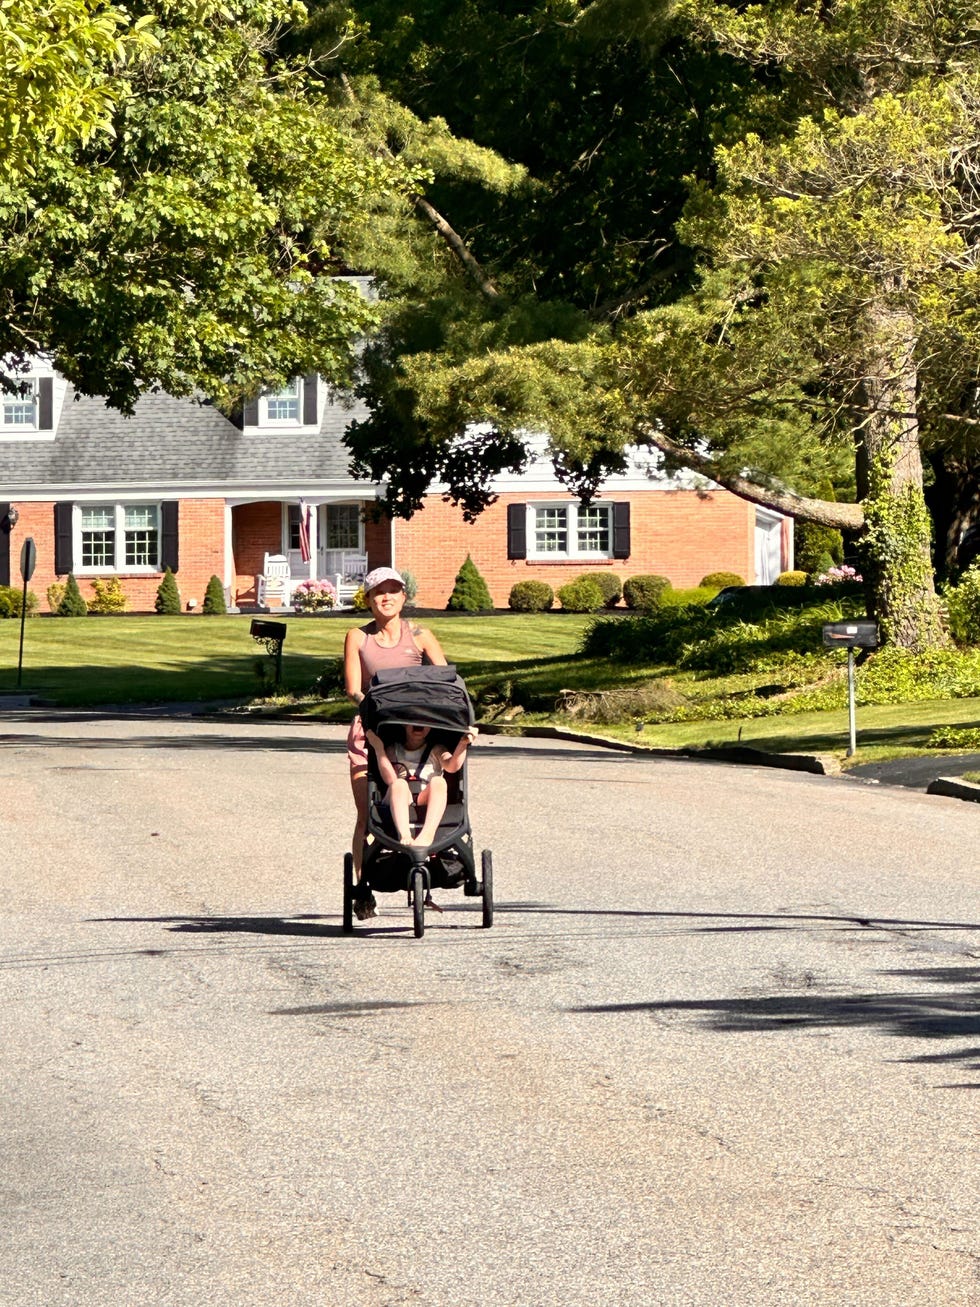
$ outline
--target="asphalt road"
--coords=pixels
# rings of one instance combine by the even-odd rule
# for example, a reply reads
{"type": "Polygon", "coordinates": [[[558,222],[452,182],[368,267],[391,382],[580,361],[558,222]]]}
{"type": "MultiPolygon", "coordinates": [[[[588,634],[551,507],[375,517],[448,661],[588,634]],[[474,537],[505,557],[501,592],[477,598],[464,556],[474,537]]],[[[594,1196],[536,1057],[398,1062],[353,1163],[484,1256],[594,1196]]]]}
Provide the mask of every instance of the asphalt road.
{"type": "Polygon", "coordinates": [[[340,865],[351,822],[340,731],[296,725],[21,716],[0,724],[3,785],[0,944],[0,1302],[6,1307],[199,1307],[606,1307],[965,1306],[980,1303],[978,1116],[980,1109],[980,879],[977,806],[854,781],[497,739],[478,741],[471,764],[471,816],[479,845],[493,848],[499,913],[492,931],[479,928],[479,903],[450,892],[418,942],[401,897],[382,899],[382,917],[350,938],[340,935],[340,865]]]}

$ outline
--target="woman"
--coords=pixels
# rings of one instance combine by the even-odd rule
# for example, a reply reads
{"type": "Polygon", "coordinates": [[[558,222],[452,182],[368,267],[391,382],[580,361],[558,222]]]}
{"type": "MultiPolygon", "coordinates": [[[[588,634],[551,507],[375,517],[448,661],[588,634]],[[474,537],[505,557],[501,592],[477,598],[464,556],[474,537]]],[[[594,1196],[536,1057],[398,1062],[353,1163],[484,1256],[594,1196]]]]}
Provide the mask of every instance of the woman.
{"type": "MultiPolygon", "coordinates": [[[[356,705],[360,704],[372,677],[379,669],[422,665],[423,661],[433,665],[446,665],[447,661],[435,636],[424,628],[401,618],[406,597],[403,577],[391,567],[379,567],[369,572],[364,581],[364,594],[374,620],[365,626],[351,629],[345,639],[344,664],[346,693],[356,705]]],[[[368,746],[359,713],[352,722],[347,739],[351,785],[357,812],[352,847],[356,880],[360,880],[367,811],[368,746]]],[[[355,910],[360,920],[374,916],[377,910],[372,894],[355,899],[355,910]]]]}

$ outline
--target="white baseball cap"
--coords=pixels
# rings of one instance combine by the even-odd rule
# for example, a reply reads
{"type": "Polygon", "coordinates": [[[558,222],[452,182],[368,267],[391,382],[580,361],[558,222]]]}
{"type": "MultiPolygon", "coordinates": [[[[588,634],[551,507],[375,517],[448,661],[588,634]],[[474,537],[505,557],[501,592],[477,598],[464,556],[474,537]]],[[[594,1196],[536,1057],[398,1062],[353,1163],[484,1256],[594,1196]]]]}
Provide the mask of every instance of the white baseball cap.
{"type": "Polygon", "coordinates": [[[364,577],[363,588],[366,596],[376,587],[387,581],[394,581],[404,589],[405,585],[404,579],[399,572],[392,568],[383,566],[372,570],[364,577]]]}

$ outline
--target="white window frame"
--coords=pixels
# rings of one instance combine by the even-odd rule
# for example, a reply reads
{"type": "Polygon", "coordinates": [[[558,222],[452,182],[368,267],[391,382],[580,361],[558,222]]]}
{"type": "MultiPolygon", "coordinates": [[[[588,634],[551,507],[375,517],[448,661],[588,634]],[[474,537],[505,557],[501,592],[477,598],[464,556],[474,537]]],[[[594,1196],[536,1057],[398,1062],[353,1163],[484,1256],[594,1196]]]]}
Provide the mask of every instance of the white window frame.
{"type": "Polygon", "coordinates": [[[357,501],[340,503],[332,502],[324,505],[323,530],[323,542],[324,548],[349,552],[363,552],[364,526],[362,518],[362,505],[357,501]],[[330,514],[338,509],[351,509],[356,517],[356,543],[352,544],[335,545],[330,542],[329,531],[330,514]]]}
{"type": "Polygon", "coordinates": [[[527,504],[526,539],[526,557],[537,561],[596,560],[612,558],[614,541],[613,503],[593,503],[587,510],[577,501],[536,501],[527,504]],[[538,549],[538,510],[564,511],[565,527],[565,550],[538,549]],[[605,514],[608,545],[605,550],[589,550],[581,548],[579,542],[579,513],[600,511],[605,514]]]}
{"type": "Polygon", "coordinates": [[[258,426],[270,428],[289,428],[303,426],[304,380],[300,377],[295,377],[288,388],[275,392],[263,392],[258,399],[258,426]],[[287,400],[291,401],[295,400],[296,408],[296,417],[280,417],[270,416],[269,404],[287,400]]]}
{"type": "Polygon", "coordinates": [[[73,510],[73,557],[76,561],[75,573],[82,575],[151,575],[161,572],[162,536],[162,507],[159,501],[148,501],[120,502],[97,501],[75,504],[73,510]],[[156,561],[151,564],[126,564],[126,516],[127,510],[149,508],[156,512],[156,561]],[[83,563],[83,514],[94,509],[108,509],[112,516],[114,537],[113,544],[113,560],[111,564],[97,565],[83,563]]]}
{"type": "Polygon", "coordinates": [[[0,392],[0,404],[2,408],[0,415],[0,432],[8,436],[26,433],[36,433],[39,429],[39,391],[37,378],[26,378],[22,384],[22,393],[0,392]],[[32,415],[30,421],[18,422],[7,422],[8,411],[30,404],[32,415]]]}

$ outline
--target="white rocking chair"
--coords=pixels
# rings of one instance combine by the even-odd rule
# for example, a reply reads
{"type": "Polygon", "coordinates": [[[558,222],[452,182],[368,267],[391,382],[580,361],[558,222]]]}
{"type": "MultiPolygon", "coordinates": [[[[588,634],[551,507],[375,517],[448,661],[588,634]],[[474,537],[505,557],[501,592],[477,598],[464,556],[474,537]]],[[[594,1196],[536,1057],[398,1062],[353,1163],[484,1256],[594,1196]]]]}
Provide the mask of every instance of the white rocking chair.
{"type": "Polygon", "coordinates": [[[290,566],[287,558],[283,555],[271,555],[267,553],[264,558],[263,571],[256,576],[256,601],[259,607],[288,607],[291,601],[292,586],[290,566]]]}

